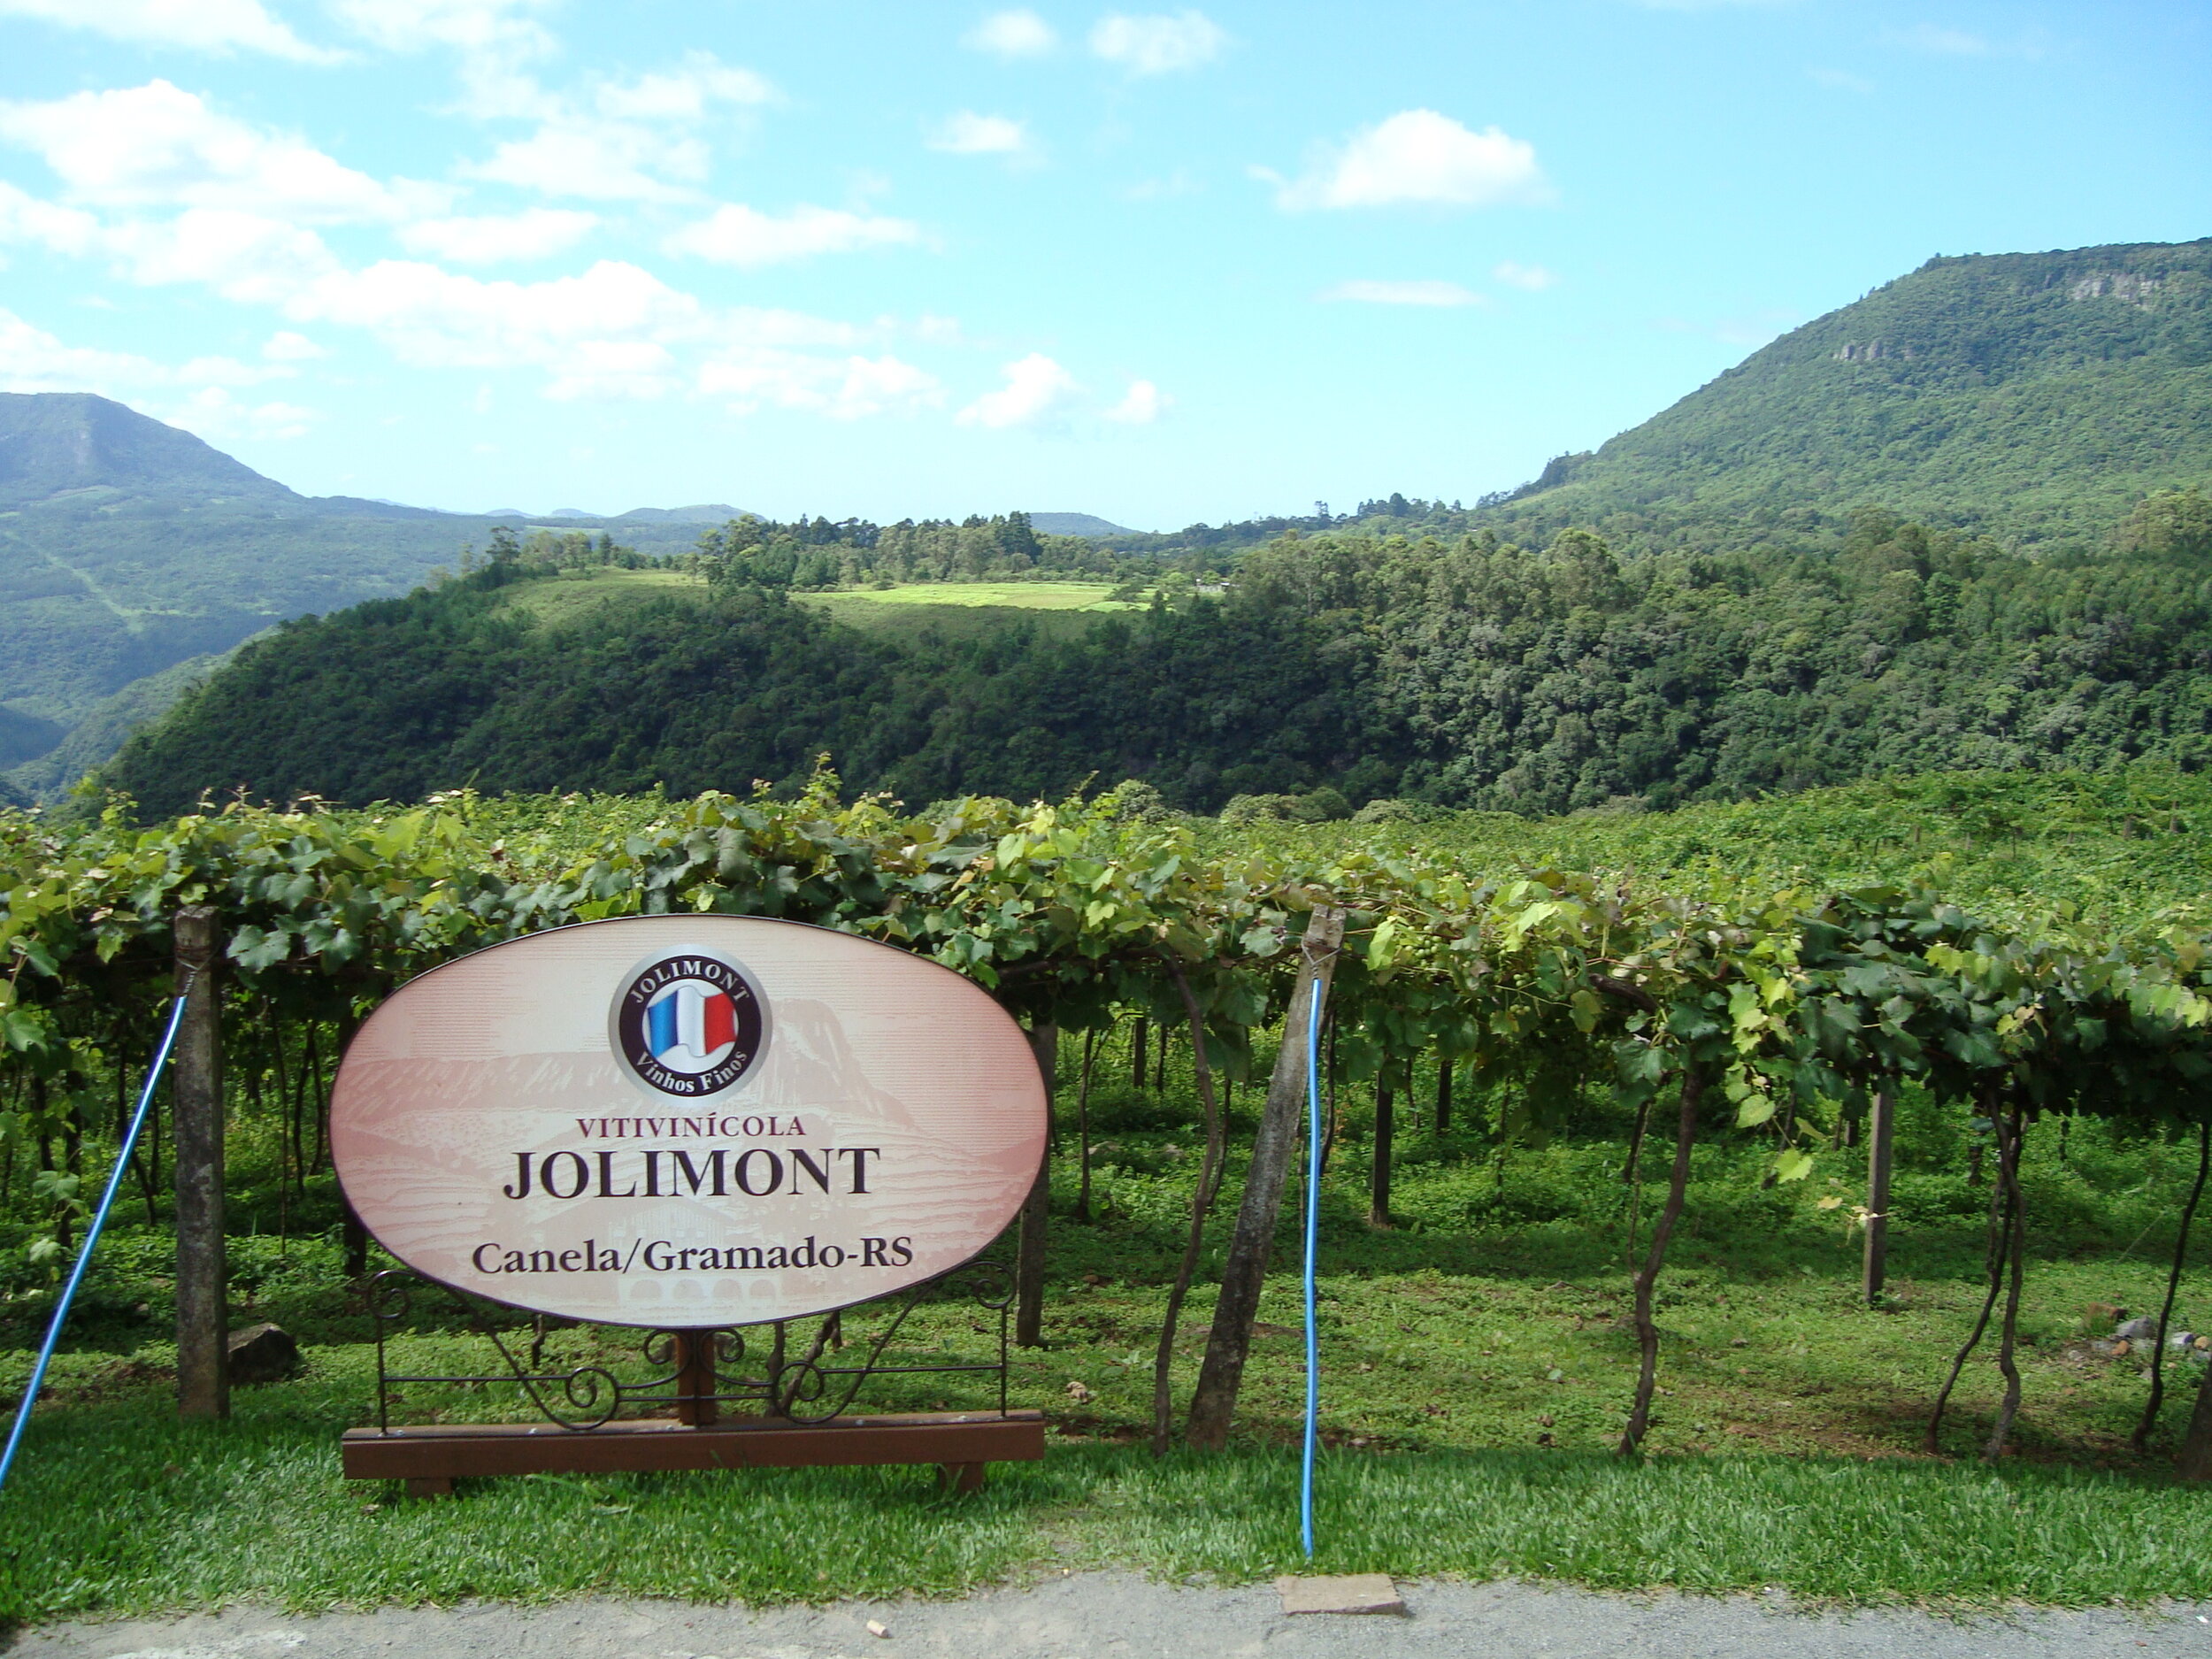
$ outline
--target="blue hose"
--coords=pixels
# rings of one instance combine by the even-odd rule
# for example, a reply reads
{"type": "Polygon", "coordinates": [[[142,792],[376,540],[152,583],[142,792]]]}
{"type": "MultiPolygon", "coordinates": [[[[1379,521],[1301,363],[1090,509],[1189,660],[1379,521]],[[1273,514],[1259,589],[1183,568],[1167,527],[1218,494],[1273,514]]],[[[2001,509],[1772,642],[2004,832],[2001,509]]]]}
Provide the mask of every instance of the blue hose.
{"type": "Polygon", "coordinates": [[[168,1060],[198,970],[191,970],[176,997],[171,1018],[150,1065],[136,1108],[120,1147],[115,1167],[90,1223],[19,1406],[4,1451],[0,1451],[0,1487],[4,1487],[67,1317],[127,1171],[154,1095],[156,1087],[168,1060]]]}
{"type": "Polygon", "coordinates": [[[1304,1555],[1310,1561],[1315,1553],[1314,1490],[1319,1378],[1317,1332],[1316,1323],[1317,1225],[1324,1137],[1319,1079],[1321,981],[1317,977],[1310,982],[1308,1047],[1309,1151],[1305,1197],[1303,1284],[1306,1375],[1306,1391],[1301,1499],[1302,1537],[1304,1555]]]}

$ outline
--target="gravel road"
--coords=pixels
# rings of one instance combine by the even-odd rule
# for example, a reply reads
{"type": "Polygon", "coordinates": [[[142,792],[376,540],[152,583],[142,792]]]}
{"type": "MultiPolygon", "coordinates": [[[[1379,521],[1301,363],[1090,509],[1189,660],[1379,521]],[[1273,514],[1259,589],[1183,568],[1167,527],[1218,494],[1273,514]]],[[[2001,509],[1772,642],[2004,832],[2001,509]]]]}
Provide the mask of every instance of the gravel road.
{"type": "Polygon", "coordinates": [[[25,1631],[0,1649],[12,1659],[1210,1659],[1264,1655],[1269,1659],[2212,1659],[2212,1608],[2171,1608],[2157,1615],[2028,1611],[2001,1619],[1950,1620],[1912,1612],[1802,1613],[1778,1599],[1624,1596],[1510,1585],[1404,1585],[1406,1616],[1283,1616],[1272,1587],[1179,1588],[1120,1574],[1083,1574],[952,1601],[864,1603],[757,1611],[662,1601],[586,1601],[532,1609],[493,1604],[297,1617],[248,1609],[182,1618],[53,1625],[25,1631]]]}

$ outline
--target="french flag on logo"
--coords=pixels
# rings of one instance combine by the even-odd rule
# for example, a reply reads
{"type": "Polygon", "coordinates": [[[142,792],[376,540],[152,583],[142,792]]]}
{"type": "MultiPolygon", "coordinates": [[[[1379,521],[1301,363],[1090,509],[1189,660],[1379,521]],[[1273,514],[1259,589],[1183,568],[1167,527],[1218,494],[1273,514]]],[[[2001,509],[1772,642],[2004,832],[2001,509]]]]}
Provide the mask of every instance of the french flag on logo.
{"type": "Polygon", "coordinates": [[[731,997],[725,992],[695,980],[685,980],[669,988],[649,1004],[646,1012],[646,1038],[652,1055],[664,1061],[679,1048],[696,1061],[704,1062],[735,1042],[737,1032],[736,1011],[731,997]]]}

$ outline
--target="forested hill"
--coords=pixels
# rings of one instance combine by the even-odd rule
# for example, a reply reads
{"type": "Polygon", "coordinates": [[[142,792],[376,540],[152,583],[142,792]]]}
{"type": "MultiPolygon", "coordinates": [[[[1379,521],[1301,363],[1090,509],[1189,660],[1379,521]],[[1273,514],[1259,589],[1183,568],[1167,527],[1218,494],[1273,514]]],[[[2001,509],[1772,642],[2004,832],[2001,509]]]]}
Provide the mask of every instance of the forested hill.
{"type": "Polygon", "coordinates": [[[1450,541],[1328,534],[1279,540],[1247,557],[1217,595],[1183,584],[1141,609],[1075,625],[860,633],[769,581],[740,549],[702,563],[709,577],[653,572],[660,590],[625,603],[563,604],[589,572],[535,571],[515,556],[435,588],[288,626],[255,644],[120,755],[104,776],[154,815],[181,810],[204,789],[364,803],[472,783],[486,790],[696,790],[795,783],[828,750],[851,787],[890,789],[913,803],[968,792],[1056,795],[1089,778],[1147,777],[1179,806],[1206,810],[1234,795],[1340,791],[1352,805],[1379,795],[1526,812],[1638,807],[1809,787],[1887,771],[2098,766],[2145,757],[2196,770],[2212,760],[2212,500],[2186,491],[2155,497],[2131,516],[2108,551],[2038,557],[1865,510],[1832,545],[1623,557],[1586,530],[1527,550],[1486,534],[1450,541]]]}
{"type": "Polygon", "coordinates": [[[2148,492],[2185,483],[2212,484],[2212,240],[2185,243],[2117,245],[2049,253],[1941,257],[1777,340],[1672,407],[1589,454],[1561,457],[1532,488],[1490,514],[1502,533],[1530,536],[1626,514],[1663,536],[1691,526],[1758,531],[1873,503],[2007,537],[2047,541],[2095,534],[2148,492]]]}
{"type": "MultiPolygon", "coordinates": [[[[164,706],[175,687],[239,642],[288,617],[342,607],[373,595],[403,594],[490,536],[503,517],[454,514],[349,496],[306,497],[175,427],[89,393],[0,394],[0,794],[45,795],[111,754],[122,733],[164,706]]],[[[631,514],[613,522],[624,541],[673,552],[734,508],[631,514]]],[[[562,527],[597,527],[600,521],[570,517],[562,527]]],[[[527,521],[511,513],[503,522],[519,531],[527,521]]]]}

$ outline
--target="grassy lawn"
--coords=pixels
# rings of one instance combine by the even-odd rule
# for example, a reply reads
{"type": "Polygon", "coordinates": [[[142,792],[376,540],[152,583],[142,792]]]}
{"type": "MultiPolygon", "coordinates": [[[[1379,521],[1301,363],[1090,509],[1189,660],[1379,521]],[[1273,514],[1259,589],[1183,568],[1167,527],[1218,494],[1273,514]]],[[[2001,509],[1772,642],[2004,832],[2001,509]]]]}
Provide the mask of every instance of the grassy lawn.
{"type": "Polygon", "coordinates": [[[603,567],[566,574],[557,580],[522,582],[504,590],[503,605],[525,611],[553,626],[560,626],[607,605],[669,596],[704,599],[709,589],[703,579],[681,571],[603,567]]]}
{"type": "Polygon", "coordinates": [[[794,593],[795,601],[821,609],[840,623],[864,631],[902,637],[933,630],[953,639],[987,633],[1018,622],[1077,634],[1110,611],[1142,609],[1107,599],[1113,588],[1105,584],[1068,582],[917,583],[887,589],[857,589],[828,593],[794,593]]]}
{"type": "MultiPolygon", "coordinates": [[[[866,631],[904,635],[933,629],[956,636],[982,632],[1018,620],[1078,630],[1103,613],[1143,608],[1110,600],[1110,584],[1071,582],[919,583],[886,589],[792,593],[793,601],[821,610],[840,623],[866,631]]],[[[680,571],[602,568],[568,574],[557,580],[523,582],[505,591],[502,603],[557,627],[609,606],[667,596],[703,599],[710,589],[703,579],[680,571]]]]}
{"type": "MultiPolygon", "coordinates": [[[[1991,1350],[1969,1363],[1939,1457],[1920,1450],[1927,1406],[1978,1303],[1982,1220],[1965,1131],[1909,1101],[1901,1133],[1892,1298],[1871,1310],[1855,1297],[1857,1248],[1822,1196],[1859,1197],[1847,1153],[1801,1185],[1762,1189],[1756,1154],[1718,1140],[1699,1151],[1688,1214],[1660,1295],[1663,1392],[1644,1463],[1610,1456],[1633,1384],[1633,1340],[1624,1327],[1629,1206],[1613,1125],[1499,1157],[1472,1102],[1450,1136],[1405,1125],[1390,1230],[1365,1225],[1366,1150],[1355,1101],[1324,1192],[1322,1569],[1734,1591],[1776,1585],[1819,1601],[2092,1603],[2212,1597],[2203,1494],[2165,1472],[2200,1372],[2177,1365],[2153,1457],[2124,1449],[2145,1391],[2140,1361],[2095,1353],[2083,1309],[2094,1300],[2154,1312],[2189,1156],[2099,1124],[2038,1127],[2024,1170],[2034,1239],[2023,1324],[2025,1404],[2013,1455],[1993,1471],[1976,1459],[2000,1388],[1991,1350]]],[[[0,1615],[19,1619],[260,1601],[303,1607],[600,1593],[772,1600],[958,1588],[1061,1567],[1117,1564],[1241,1581],[1296,1568],[1295,1448],[1301,1383],[1295,1281],[1271,1282],[1233,1450],[1155,1461],[1145,1448],[1153,1342],[1194,1162],[1187,1090],[1172,1079],[1164,1097],[1116,1080],[1094,1093],[1092,1218],[1076,1220],[1072,1143],[1058,1161],[1046,1349],[1016,1352],[1015,1402],[1046,1408],[1054,1427],[1043,1464],[999,1467],[976,1498],[941,1498],[923,1469],[465,1481],[457,1501],[418,1503],[338,1478],[336,1437],[372,1416],[373,1349],[328,1233],[273,1239],[274,1202],[253,1183],[254,1146],[234,1148],[238,1319],[276,1318],[308,1344],[308,1370],[293,1382],[240,1390],[232,1424],[184,1427],[173,1420],[165,1231],[134,1207],[91,1284],[82,1332],[63,1360],[0,1509],[0,1615]]],[[[395,1358],[416,1371],[493,1370],[488,1347],[424,1309],[395,1358]]],[[[989,1342],[988,1318],[954,1302],[926,1309],[902,1335],[906,1356],[972,1355],[989,1342]]],[[[50,1288],[19,1273],[0,1310],[0,1394],[19,1387],[50,1288]]],[[[411,1386],[397,1414],[406,1420],[503,1420],[523,1415],[506,1390],[411,1386]]],[[[917,1377],[871,1387],[879,1410],[985,1404],[974,1382],[917,1377]]],[[[633,1337],[580,1327],[548,1338],[549,1360],[620,1363],[633,1337]]],[[[1178,1347],[1178,1400],[1194,1380],[1211,1305],[1201,1289],[1178,1347]]],[[[2181,1325],[2212,1329],[2212,1289],[2199,1250],[2176,1311],[2181,1325]]]]}
{"type": "Polygon", "coordinates": [[[912,584],[879,589],[856,589],[833,595],[803,595],[808,598],[897,605],[979,607],[1044,611],[1096,611],[1143,610],[1142,604],[1110,601],[1111,583],[1007,581],[967,583],[956,582],[912,584]]]}

